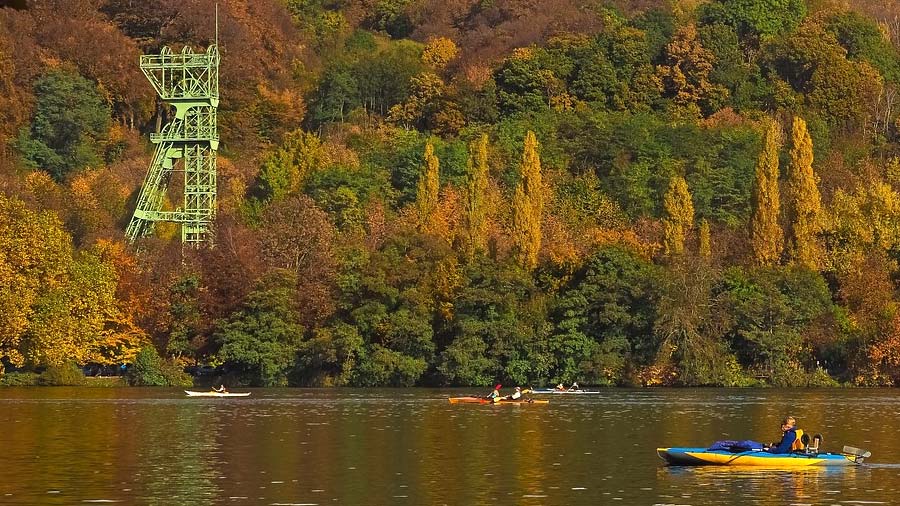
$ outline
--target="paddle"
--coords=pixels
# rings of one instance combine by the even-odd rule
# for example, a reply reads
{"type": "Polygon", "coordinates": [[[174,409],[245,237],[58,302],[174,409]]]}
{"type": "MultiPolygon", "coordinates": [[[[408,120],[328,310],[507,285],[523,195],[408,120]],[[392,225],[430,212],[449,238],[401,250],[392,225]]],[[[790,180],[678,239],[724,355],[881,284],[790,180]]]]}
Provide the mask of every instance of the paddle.
{"type": "Polygon", "coordinates": [[[845,445],[842,450],[842,453],[848,456],[856,457],[853,460],[858,463],[862,463],[864,459],[871,457],[871,452],[869,451],[845,445]]]}

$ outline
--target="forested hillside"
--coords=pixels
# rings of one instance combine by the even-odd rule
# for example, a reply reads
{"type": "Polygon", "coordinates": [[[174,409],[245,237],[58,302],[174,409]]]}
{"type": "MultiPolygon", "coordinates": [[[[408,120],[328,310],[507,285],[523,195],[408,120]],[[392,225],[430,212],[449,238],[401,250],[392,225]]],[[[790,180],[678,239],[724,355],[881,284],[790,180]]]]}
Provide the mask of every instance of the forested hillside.
{"type": "MultiPolygon", "coordinates": [[[[132,248],[123,236],[154,149],[148,136],[173,116],[138,69],[139,55],[213,44],[216,31],[213,0],[30,0],[0,10],[0,373],[64,365],[136,363],[171,370],[194,364],[223,365],[231,382],[257,385],[368,386],[528,384],[661,385],[891,385],[900,382],[900,103],[900,2],[855,0],[220,0],[219,207],[213,247],[183,250],[176,225],[156,226],[156,236],[132,248]]],[[[173,193],[166,209],[182,205],[173,193]]]]}

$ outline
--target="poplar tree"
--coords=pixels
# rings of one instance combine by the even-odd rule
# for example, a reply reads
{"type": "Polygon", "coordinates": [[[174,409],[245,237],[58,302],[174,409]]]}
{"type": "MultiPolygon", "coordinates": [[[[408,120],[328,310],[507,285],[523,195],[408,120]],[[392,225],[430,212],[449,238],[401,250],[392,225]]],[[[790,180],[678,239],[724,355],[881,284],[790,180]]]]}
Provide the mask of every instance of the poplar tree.
{"type": "Polygon", "coordinates": [[[486,247],[486,209],[485,194],[488,182],[487,145],[488,137],[484,133],[479,141],[470,145],[467,169],[464,222],[465,226],[465,242],[466,254],[471,258],[479,251],[483,251],[486,247]]]}
{"type": "Polygon", "coordinates": [[[684,243],[686,231],[693,227],[694,211],[691,197],[685,179],[680,176],[675,176],[670,181],[669,187],[664,197],[664,208],[666,216],[664,220],[664,229],[665,235],[664,239],[665,253],[669,255],[681,255],[684,250],[684,243]]]}
{"type": "Polygon", "coordinates": [[[787,184],[788,200],[787,204],[788,218],[788,242],[790,259],[797,264],[815,270],[821,266],[822,249],[819,242],[819,235],[822,230],[820,193],[817,187],[817,179],[813,170],[813,150],[812,141],[807,129],[806,123],[801,117],[794,117],[791,138],[790,165],[787,184]]]}
{"type": "Polygon", "coordinates": [[[514,243],[520,264],[527,269],[532,270],[537,266],[538,253],[541,245],[541,226],[543,207],[543,194],[540,158],[538,154],[538,143],[533,132],[529,131],[525,138],[521,170],[520,181],[516,187],[513,204],[513,227],[514,243]]]}
{"type": "Polygon", "coordinates": [[[439,185],[439,160],[434,154],[433,143],[427,142],[425,150],[424,163],[420,170],[417,188],[416,202],[418,210],[420,231],[425,232],[429,232],[433,230],[438,205],[439,185]]]}
{"type": "Polygon", "coordinates": [[[709,223],[706,219],[700,220],[699,229],[699,254],[702,259],[709,259],[711,256],[711,243],[709,223]]]}
{"type": "Polygon", "coordinates": [[[753,191],[752,210],[750,225],[751,247],[755,264],[762,266],[772,266],[778,262],[783,248],[783,234],[779,221],[780,206],[778,180],[779,174],[779,163],[778,156],[780,144],[780,135],[777,123],[773,120],[769,120],[764,136],[764,145],[759,157],[756,169],[756,177],[753,191]]]}

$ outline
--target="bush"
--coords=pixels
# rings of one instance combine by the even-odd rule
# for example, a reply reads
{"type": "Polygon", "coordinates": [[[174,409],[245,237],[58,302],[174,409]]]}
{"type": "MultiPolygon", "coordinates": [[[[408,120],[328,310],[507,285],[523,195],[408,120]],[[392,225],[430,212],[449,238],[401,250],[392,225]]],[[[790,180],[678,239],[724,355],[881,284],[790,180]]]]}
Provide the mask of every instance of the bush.
{"type": "Polygon", "coordinates": [[[71,362],[66,363],[58,366],[50,366],[38,377],[38,384],[48,386],[76,386],[84,384],[85,378],[82,370],[78,366],[71,362]]]}
{"type": "Polygon", "coordinates": [[[826,370],[818,366],[816,369],[808,373],[807,374],[807,387],[841,387],[840,383],[828,374],[826,370]]]}
{"type": "Polygon", "coordinates": [[[159,355],[154,346],[146,346],[137,355],[132,366],[128,371],[127,380],[130,385],[135,386],[192,386],[192,379],[175,364],[166,363],[159,355]]]}
{"type": "Polygon", "coordinates": [[[13,372],[0,375],[0,386],[34,386],[38,384],[39,375],[32,372],[13,372]]]}

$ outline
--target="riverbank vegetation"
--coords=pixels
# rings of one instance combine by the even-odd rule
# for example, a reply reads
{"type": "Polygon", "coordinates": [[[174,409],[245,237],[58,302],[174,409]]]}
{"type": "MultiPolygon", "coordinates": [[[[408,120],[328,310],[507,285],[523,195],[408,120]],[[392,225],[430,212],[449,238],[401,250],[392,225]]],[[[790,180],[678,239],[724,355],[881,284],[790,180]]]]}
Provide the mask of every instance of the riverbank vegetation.
{"type": "MultiPolygon", "coordinates": [[[[218,365],[230,382],[256,385],[371,386],[529,384],[785,386],[890,385],[900,383],[900,145],[900,25],[897,1],[765,0],[545,0],[219,0],[219,42],[222,49],[218,213],[214,248],[182,249],[178,228],[162,224],[138,251],[127,246],[122,236],[153,151],[147,136],[169,117],[138,70],[138,54],[158,52],[163,45],[204,47],[214,41],[213,1],[49,0],[0,11],[0,372],[67,371],[68,364],[132,364],[127,381],[143,385],[184,384],[184,365],[218,365]]],[[[173,211],[179,204],[175,193],[164,204],[173,211]]]]}

